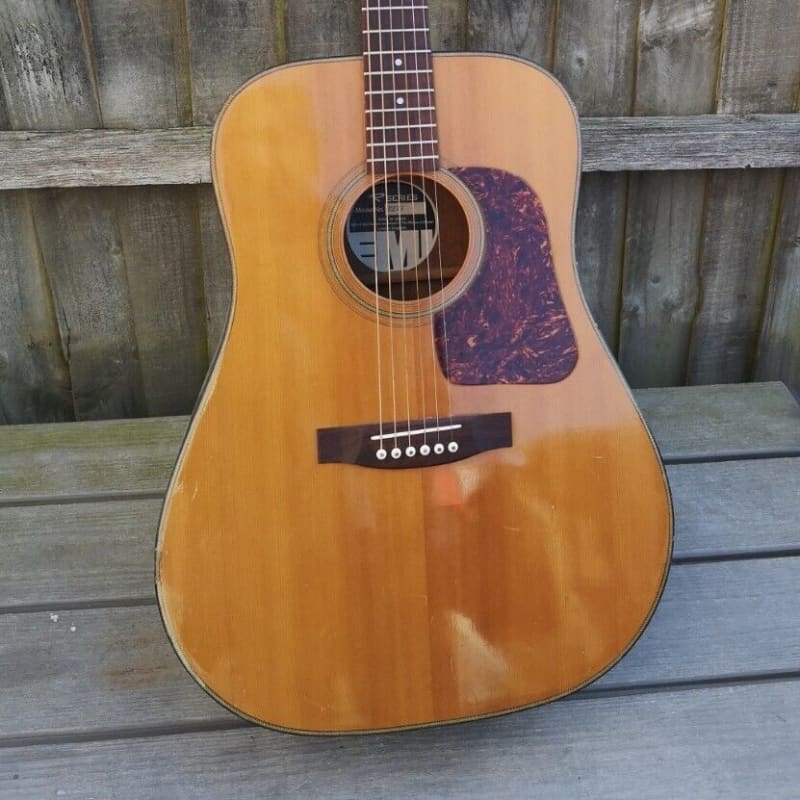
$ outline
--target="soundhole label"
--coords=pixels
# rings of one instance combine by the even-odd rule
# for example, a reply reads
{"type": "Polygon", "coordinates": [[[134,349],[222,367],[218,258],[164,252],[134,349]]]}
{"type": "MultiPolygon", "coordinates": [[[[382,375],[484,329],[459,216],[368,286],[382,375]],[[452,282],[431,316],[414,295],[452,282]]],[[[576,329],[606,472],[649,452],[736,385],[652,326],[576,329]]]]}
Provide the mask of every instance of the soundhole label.
{"type": "Polygon", "coordinates": [[[437,238],[437,224],[436,211],[433,204],[422,188],[404,180],[392,179],[376,184],[360,195],[347,220],[346,235],[348,248],[361,266],[373,272],[385,273],[415,269],[431,254],[437,238]]]}

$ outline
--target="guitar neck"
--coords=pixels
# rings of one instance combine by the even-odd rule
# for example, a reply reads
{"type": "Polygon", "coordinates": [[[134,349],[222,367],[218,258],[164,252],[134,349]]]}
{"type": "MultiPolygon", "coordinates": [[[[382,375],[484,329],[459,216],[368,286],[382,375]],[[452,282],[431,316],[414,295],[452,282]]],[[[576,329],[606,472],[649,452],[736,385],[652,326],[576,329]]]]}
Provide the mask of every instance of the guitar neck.
{"type": "Polygon", "coordinates": [[[363,0],[362,26],[364,46],[365,115],[368,168],[376,174],[433,172],[438,168],[439,156],[428,4],[422,0],[363,0]]]}

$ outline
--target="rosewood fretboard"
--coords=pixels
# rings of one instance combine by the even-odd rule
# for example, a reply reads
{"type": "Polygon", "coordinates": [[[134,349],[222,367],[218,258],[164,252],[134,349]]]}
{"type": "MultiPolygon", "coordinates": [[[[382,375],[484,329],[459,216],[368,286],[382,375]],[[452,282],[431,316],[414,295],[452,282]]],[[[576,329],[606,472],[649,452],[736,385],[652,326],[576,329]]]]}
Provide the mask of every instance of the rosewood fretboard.
{"type": "Polygon", "coordinates": [[[422,0],[363,0],[362,26],[364,43],[366,134],[368,167],[377,174],[390,174],[408,172],[431,172],[437,168],[439,156],[428,8],[428,4],[422,0]]]}

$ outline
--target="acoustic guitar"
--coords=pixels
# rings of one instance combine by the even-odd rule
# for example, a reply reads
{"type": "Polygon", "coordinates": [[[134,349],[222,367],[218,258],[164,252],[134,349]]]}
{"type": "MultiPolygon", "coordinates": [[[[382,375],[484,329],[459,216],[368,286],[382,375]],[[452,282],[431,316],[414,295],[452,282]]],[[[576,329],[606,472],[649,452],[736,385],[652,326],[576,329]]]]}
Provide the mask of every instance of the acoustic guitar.
{"type": "Polygon", "coordinates": [[[431,55],[427,4],[418,0],[363,0],[364,55],[279,66],[250,80],[229,99],[214,129],[213,178],[234,266],[233,301],[223,341],[193,416],[164,504],[157,544],[157,593],[168,635],[189,673],[224,706],[259,724],[302,732],[358,732],[412,727],[484,717],[540,704],[583,687],[613,666],[641,635],[664,587],[672,546],[672,511],[662,463],[642,417],[587,311],[576,277],[573,238],[580,159],[577,115],[563,88],[547,72],[518,58],[484,54],[431,55]]]}

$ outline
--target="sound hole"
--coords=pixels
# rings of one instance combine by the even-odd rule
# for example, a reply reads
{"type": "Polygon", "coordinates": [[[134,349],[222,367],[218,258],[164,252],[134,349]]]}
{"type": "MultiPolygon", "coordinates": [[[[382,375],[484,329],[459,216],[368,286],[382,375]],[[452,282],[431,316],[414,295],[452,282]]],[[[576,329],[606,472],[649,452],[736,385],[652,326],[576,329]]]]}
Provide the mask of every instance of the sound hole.
{"type": "Polygon", "coordinates": [[[394,300],[416,300],[430,296],[446,287],[458,273],[466,257],[469,241],[468,221],[461,205],[450,191],[441,184],[423,176],[393,176],[380,180],[361,194],[348,214],[345,227],[345,251],[351,268],[362,284],[372,291],[382,296],[394,300]]]}

